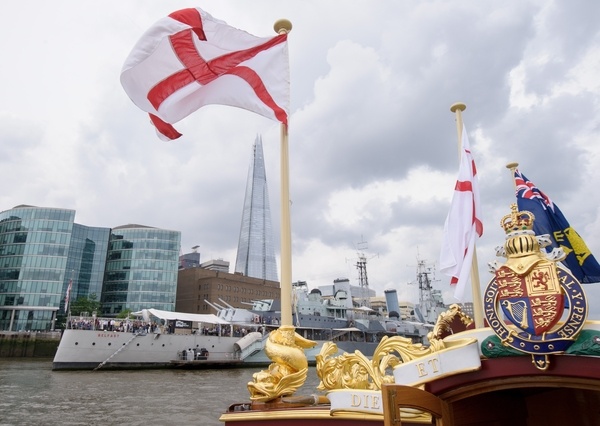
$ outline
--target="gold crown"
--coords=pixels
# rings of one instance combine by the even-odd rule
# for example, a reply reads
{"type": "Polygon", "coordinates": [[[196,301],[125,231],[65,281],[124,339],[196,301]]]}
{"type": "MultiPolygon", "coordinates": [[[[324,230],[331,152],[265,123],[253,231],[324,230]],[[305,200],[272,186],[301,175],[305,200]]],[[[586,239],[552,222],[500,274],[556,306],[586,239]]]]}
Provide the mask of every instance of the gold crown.
{"type": "Polygon", "coordinates": [[[516,232],[533,231],[533,223],[535,220],[534,214],[528,211],[518,211],[517,204],[513,203],[511,206],[511,213],[504,216],[501,220],[501,225],[507,235],[516,232]]]}

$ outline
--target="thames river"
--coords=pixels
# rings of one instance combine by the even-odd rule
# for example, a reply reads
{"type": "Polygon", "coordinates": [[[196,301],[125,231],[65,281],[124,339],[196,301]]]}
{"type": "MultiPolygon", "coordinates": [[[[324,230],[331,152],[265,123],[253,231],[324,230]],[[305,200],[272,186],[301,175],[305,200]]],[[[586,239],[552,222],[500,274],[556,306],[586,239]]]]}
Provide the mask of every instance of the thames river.
{"type": "MultiPolygon", "coordinates": [[[[51,359],[11,358],[0,358],[0,425],[103,425],[224,425],[218,419],[231,403],[250,401],[246,385],[260,368],[197,370],[76,371],[51,371],[51,359]]],[[[310,367],[307,381],[297,395],[308,395],[315,393],[319,382],[314,367],[310,367]]]]}

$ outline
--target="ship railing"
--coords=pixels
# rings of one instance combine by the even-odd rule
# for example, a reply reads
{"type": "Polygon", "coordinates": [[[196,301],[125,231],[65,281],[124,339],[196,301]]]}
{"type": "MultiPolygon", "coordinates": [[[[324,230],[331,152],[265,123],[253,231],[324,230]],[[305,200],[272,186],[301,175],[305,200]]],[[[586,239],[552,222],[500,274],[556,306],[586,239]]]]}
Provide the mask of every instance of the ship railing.
{"type": "MultiPolygon", "coordinates": [[[[194,361],[205,360],[209,359],[211,354],[206,348],[202,347],[203,348],[196,348],[185,350],[185,349],[181,351],[177,352],[177,359],[181,361],[194,361]]],[[[214,352],[212,355],[215,356],[214,352]]]]}
{"type": "Polygon", "coordinates": [[[190,358],[187,350],[177,351],[177,361],[193,362],[204,361],[210,362],[233,361],[237,361],[241,360],[240,353],[232,352],[220,352],[208,351],[204,356],[198,351],[190,358]]]}
{"type": "Polygon", "coordinates": [[[110,318],[82,315],[68,317],[66,325],[66,329],[87,330],[112,331],[117,332],[130,332],[137,333],[158,332],[159,325],[155,323],[131,319],[110,318]]]}
{"type": "Polygon", "coordinates": [[[353,328],[351,329],[332,329],[332,339],[330,340],[337,341],[351,341],[362,342],[366,341],[366,333],[358,329],[353,328]]]}

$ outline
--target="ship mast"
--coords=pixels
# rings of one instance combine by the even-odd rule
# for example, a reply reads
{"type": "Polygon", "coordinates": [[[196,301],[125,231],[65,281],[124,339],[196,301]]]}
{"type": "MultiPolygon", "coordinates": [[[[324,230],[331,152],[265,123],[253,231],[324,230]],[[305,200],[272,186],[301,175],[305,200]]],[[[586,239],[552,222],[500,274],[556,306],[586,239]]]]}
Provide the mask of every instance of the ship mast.
{"type": "MultiPolygon", "coordinates": [[[[416,283],[419,287],[419,301],[415,308],[415,313],[419,321],[426,323],[435,323],[439,314],[445,309],[443,302],[443,298],[440,291],[433,288],[433,282],[436,281],[435,276],[435,266],[421,259],[417,255],[417,262],[416,283]]],[[[416,282],[411,282],[408,284],[413,284],[416,282]]]]}
{"type": "Polygon", "coordinates": [[[365,255],[363,251],[367,249],[368,245],[366,241],[362,241],[357,244],[358,255],[358,259],[355,265],[358,271],[358,280],[361,291],[360,300],[360,306],[371,308],[369,293],[369,286],[367,272],[367,260],[365,255]]]}
{"type": "Polygon", "coordinates": [[[427,268],[424,260],[418,260],[417,269],[417,280],[419,287],[420,294],[419,295],[419,304],[424,313],[426,317],[433,307],[432,304],[432,286],[431,281],[429,275],[430,274],[429,269],[431,268],[427,268]]]}

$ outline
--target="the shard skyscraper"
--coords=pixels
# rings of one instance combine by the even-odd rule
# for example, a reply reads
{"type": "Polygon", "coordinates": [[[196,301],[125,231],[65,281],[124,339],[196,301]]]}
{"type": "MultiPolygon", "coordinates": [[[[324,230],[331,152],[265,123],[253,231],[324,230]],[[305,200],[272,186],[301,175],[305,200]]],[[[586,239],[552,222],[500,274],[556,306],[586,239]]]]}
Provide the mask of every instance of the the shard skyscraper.
{"type": "Polygon", "coordinates": [[[247,276],[274,281],[278,281],[277,266],[274,253],[272,225],[268,192],[261,136],[257,136],[256,140],[253,146],[253,153],[248,173],[247,182],[235,268],[235,272],[241,273],[247,276]]]}

